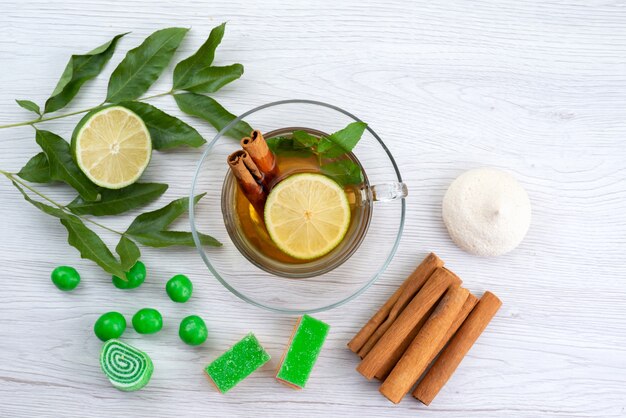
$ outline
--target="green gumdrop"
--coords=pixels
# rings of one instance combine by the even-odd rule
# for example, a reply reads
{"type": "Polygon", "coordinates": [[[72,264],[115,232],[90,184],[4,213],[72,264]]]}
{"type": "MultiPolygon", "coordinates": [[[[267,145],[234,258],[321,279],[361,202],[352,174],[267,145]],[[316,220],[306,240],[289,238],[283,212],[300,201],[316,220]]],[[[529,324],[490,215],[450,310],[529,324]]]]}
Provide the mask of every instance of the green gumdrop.
{"type": "Polygon", "coordinates": [[[150,334],[155,333],[161,330],[163,325],[163,321],[162,316],[158,310],[150,308],[145,308],[140,310],[133,316],[132,321],[133,327],[138,333],[143,334],[150,334]]]}
{"type": "Polygon", "coordinates": [[[166,285],[166,291],[171,300],[178,303],[183,303],[190,299],[193,289],[193,285],[190,279],[184,275],[180,274],[176,275],[169,280],[166,285]]]}
{"type": "Polygon", "coordinates": [[[103,341],[106,341],[110,339],[119,338],[124,332],[126,328],[126,321],[123,315],[119,312],[111,311],[100,316],[94,325],[94,332],[99,339],[103,341]]]}
{"type": "Polygon", "coordinates": [[[137,261],[133,267],[126,273],[126,281],[122,280],[120,277],[113,275],[112,280],[115,287],[121,289],[133,289],[138,287],[145,281],[146,275],[146,270],[145,266],[141,261],[137,261]]]}
{"type": "Polygon", "coordinates": [[[208,336],[208,331],[205,322],[198,315],[192,315],[183,319],[180,324],[179,331],[179,335],[182,341],[189,345],[196,346],[194,345],[199,345],[205,342],[208,336]]]}
{"type": "Polygon", "coordinates": [[[51,275],[51,279],[55,286],[59,289],[63,291],[70,291],[76,288],[80,281],[80,276],[78,272],[73,268],[68,266],[59,266],[52,271],[51,275]]]}

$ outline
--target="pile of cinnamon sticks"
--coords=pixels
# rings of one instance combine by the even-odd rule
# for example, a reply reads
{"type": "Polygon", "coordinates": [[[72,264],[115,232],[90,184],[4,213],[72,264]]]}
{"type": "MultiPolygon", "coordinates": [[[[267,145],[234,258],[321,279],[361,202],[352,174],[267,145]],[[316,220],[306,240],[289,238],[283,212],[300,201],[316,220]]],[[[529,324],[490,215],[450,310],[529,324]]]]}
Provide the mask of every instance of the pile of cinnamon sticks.
{"type": "Polygon", "coordinates": [[[278,175],[278,169],[275,157],[269,148],[261,132],[257,130],[253,130],[249,137],[246,137],[241,140],[242,149],[236,151],[229,155],[227,159],[228,164],[237,180],[239,187],[258,213],[262,216],[266,198],[270,189],[278,175]]]}
{"type": "Polygon", "coordinates": [[[412,396],[428,406],[454,372],[466,354],[501,306],[501,302],[492,292],[487,292],[479,299],[461,286],[461,279],[443,266],[444,262],[431,252],[391,297],[348,344],[349,348],[363,359],[356,370],[368,379],[376,378],[383,381],[379,392],[396,404],[413,388],[412,396]]]}

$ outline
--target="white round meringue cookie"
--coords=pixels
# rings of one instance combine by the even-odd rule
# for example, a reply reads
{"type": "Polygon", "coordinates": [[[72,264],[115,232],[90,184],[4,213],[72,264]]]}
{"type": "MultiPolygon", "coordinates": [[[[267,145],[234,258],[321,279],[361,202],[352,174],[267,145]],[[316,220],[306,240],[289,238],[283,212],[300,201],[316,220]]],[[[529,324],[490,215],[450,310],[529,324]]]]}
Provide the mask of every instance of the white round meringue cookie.
{"type": "Polygon", "coordinates": [[[509,173],[493,168],[479,168],[465,172],[452,182],[443,198],[442,213],[444,222],[453,241],[461,248],[470,253],[481,256],[495,256],[504,254],[516,248],[527,233],[531,218],[531,207],[529,198],[524,188],[509,173]]]}

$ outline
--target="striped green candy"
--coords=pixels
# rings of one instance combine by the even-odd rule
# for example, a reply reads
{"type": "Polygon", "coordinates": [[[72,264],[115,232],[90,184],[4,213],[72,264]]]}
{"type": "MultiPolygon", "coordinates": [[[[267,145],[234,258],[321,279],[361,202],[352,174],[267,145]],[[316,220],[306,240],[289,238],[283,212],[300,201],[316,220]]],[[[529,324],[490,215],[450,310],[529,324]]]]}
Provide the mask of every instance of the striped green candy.
{"type": "Polygon", "coordinates": [[[320,353],[330,327],[329,325],[308,315],[304,315],[298,320],[290,342],[284,354],[276,376],[277,380],[294,388],[299,389],[304,388],[320,353]]]}
{"type": "Polygon", "coordinates": [[[104,343],[102,349],[100,359],[101,368],[112,384],[116,388],[123,391],[135,391],[144,387],[149,381],[153,372],[153,364],[149,356],[145,353],[131,346],[116,339],[111,339],[104,343]]]}

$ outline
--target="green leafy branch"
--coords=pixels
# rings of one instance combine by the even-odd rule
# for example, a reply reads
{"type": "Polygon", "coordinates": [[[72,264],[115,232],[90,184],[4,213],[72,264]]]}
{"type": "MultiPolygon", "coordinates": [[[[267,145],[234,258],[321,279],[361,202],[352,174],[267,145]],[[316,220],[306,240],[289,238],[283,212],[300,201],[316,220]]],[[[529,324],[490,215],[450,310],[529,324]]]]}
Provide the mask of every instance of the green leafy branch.
{"type": "MultiPolygon", "coordinates": [[[[173,96],[180,110],[207,122],[220,131],[236,117],[208,95],[241,77],[244,67],[240,64],[213,66],[215,51],[224,36],[225,23],[213,29],[205,42],[194,54],[178,63],[174,69],[172,89],[166,92],[148,96],[144,95],[167,67],[188,31],[186,28],[168,28],[156,31],[135,48],[130,50],[114,70],[109,79],[106,98],[101,104],[90,108],[59,115],[51,115],[67,106],[78,93],[83,84],[99,75],[113,55],[117,44],[126,34],[119,34],[106,43],[85,54],[72,55],[51,95],[42,107],[30,100],[15,100],[19,106],[38,115],[34,120],[0,126],[0,129],[29,125],[35,127],[35,139],[42,151],[31,158],[18,173],[0,172],[21,192],[25,199],[43,212],[59,219],[68,232],[68,243],[78,249],[82,257],[92,260],[106,271],[124,279],[125,273],[141,257],[137,243],[154,247],[178,245],[194,246],[191,232],[169,231],[168,226],[186,211],[189,203],[187,198],[177,199],[160,209],[138,215],[125,232],[116,231],[87,216],[117,215],[143,206],[160,197],[169,187],[164,183],[137,183],[118,190],[104,189],[92,183],[77,166],[67,141],[57,134],[37,127],[40,123],[79,114],[97,111],[104,106],[113,104],[125,107],[139,115],[144,121],[150,133],[154,150],[162,150],[183,146],[198,147],[206,142],[196,129],[179,119],[144,101],[163,96],[173,96]],[[53,200],[28,183],[47,183],[62,182],[74,189],[78,194],[69,204],[63,205],[53,200]],[[87,227],[86,222],[121,236],[114,255],[96,233],[87,227]],[[43,199],[46,203],[32,199],[33,194],[43,199]]],[[[239,139],[253,129],[246,123],[241,121],[225,134],[239,139]]],[[[200,234],[201,243],[219,247],[219,242],[209,235],[200,234]]],[[[194,204],[203,196],[194,197],[194,204]]]]}
{"type": "MultiPolygon", "coordinates": [[[[223,39],[226,24],[224,23],[213,29],[205,42],[194,54],[178,63],[174,69],[172,89],[163,93],[142,97],[159,77],[168,65],[187,32],[187,28],[168,28],[156,31],[145,39],[139,46],[129,51],[110,76],[105,102],[99,105],[69,113],[53,116],[45,116],[64,108],[76,96],[84,83],[100,74],[111,57],[119,40],[128,33],[117,35],[106,43],[83,55],[72,55],[54,91],[46,101],[42,112],[39,105],[29,100],[15,100],[19,106],[38,115],[36,119],[12,124],[0,125],[0,129],[37,124],[93,111],[108,103],[121,105],[135,111],[147,124],[151,134],[157,136],[153,148],[159,150],[184,145],[198,147],[206,141],[194,129],[179,119],[142,102],[162,96],[174,96],[177,102],[187,103],[187,110],[190,103],[206,105],[210,110],[201,114],[179,108],[184,112],[204,120],[220,130],[236,117],[213,99],[203,94],[213,93],[242,76],[244,71],[243,65],[237,63],[226,66],[212,66],[217,47],[223,39]],[[171,135],[169,141],[162,140],[165,134],[171,135]],[[171,126],[168,131],[164,126],[171,126]]],[[[252,130],[243,120],[227,134],[237,139],[241,138],[235,129],[252,130]]]]}
{"type": "MultiPolygon", "coordinates": [[[[68,205],[62,205],[26,183],[14,174],[0,170],[0,174],[8,178],[21,193],[24,199],[43,212],[59,219],[68,232],[68,243],[80,251],[81,257],[92,260],[105,271],[124,279],[126,273],[140,257],[140,251],[136,242],[153,247],[164,247],[176,245],[194,246],[191,232],[172,231],[168,230],[169,225],[187,210],[189,203],[188,198],[177,199],[160,209],[138,215],[125,232],[121,232],[113,229],[80,214],[94,212],[86,206],[77,205],[74,201],[68,205]],[[119,260],[114,256],[99,236],[85,225],[85,221],[120,236],[120,240],[116,247],[116,251],[120,258],[119,260]],[[49,203],[42,203],[31,198],[26,190],[35,194],[49,203]]],[[[145,189],[153,188],[155,192],[140,194],[119,200],[123,207],[151,200],[164,192],[168,186],[154,183],[137,184],[133,185],[145,189]]],[[[221,245],[216,239],[204,234],[199,234],[201,242],[206,245],[219,246],[221,245]]],[[[194,196],[194,203],[198,202],[204,195],[194,196]]],[[[110,199],[105,204],[110,204],[116,199],[110,199]]]]}

